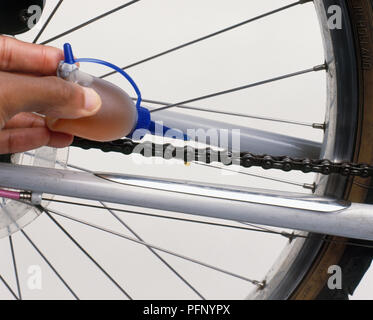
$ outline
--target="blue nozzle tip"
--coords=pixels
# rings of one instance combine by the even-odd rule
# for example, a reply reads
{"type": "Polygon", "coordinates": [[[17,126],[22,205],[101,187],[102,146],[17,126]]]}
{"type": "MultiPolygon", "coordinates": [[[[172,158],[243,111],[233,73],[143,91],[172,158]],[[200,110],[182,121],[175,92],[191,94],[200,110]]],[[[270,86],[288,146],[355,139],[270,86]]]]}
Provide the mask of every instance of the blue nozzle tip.
{"type": "MultiPolygon", "coordinates": [[[[168,131],[170,131],[172,137],[186,141],[190,141],[190,138],[180,130],[172,129],[160,123],[156,127],[156,122],[152,121],[151,118],[150,111],[146,108],[140,106],[137,110],[138,114],[138,118],[136,126],[128,137],[132,138],[133,134],[136,130],[144,129],[148,131],[151,135],[165,136],[168,131]]],[[[143,135],[141,138],[142,139],[143,135]]]]}
{"type": "Polygon", "coordinates": [[[64,45],[64,49],[65,63],[72,64],[76,63],[75,62],[75,61],[71,45],[69,43],[65,43],[64,45]]]}

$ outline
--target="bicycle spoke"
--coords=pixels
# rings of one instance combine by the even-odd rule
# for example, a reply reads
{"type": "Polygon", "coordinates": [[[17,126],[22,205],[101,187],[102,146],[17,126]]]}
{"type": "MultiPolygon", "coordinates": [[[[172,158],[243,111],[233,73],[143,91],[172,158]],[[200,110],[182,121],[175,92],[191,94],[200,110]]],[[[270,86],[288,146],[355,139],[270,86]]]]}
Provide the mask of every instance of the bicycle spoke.
{"type": "MultiPolygon", "coordinates": [[[[179,273],[164,259],[154,250],[151,247],[147,247],[152,254],[157,258],[168,268],[187,286],[194,292],[203,300],[205,300],[205,299],[198,290],[193,287],[183,276],[179,273]]],[[[106,204],[102,202],[100,202],[102,206],[106,208],[111,215],[123,226],[129,231],[139,240],[144,242],[144,240],[127,224],[112,210],[106,206],[106,204]]]]}
{"type": "Polygon", "coordinates": [[[181,105],[189,103],[203,100],[231,93],[247,89],[264,85],[278,81],[302,75],[313,72],[317,72],[322,70],[326,70],[326,64],[315,66],[315,67],[303,70],[297,72],[291,73],[261,81],[230,89],[194,98],[189,99],[176,103],[164,106],[157,109],[154,109],[150,111],[152,113],[172,108],[181,105]]]}
{"type": "Polygon", "coordinates": [[[2,276],[0,274],[0,280],[12,295],[16,300],[20,300],[19,299],[15,293],[10,286],[2,276]]]}
{"type": "Polygon", "coordinates": [[[132,300],[132,298],[114,278],[96,261],[75,239],[75,238],[71,236],[69,232],[67,232],[65,228],[59,223],[50,215],[49,210],[43,207],[37,207],[41,210],[44,211],[47,215],[62,232],[77,246],[82,253],[86,255],[87,258],[91,260],[93,264],[95,264],[100,271],[122,292],[128,299],[132,300]]]}
{"type": "MultiPolygon", "coordinates": [[[[285,10],[300,4],[304,3],[304,1],[298,1],[293,3],[279,8],[257,16],[233,25],[215,32],[196,39],[185,43],[175,47],[141,60],[126,66],[121,69],[125,70],[144,63],[166,55],[200,42],[216,36],[237,28],[248,24],[252,22],[256,21],[274,14],[285,10]]],[[[100,78],[105,78],[117,73],[114,71],[101,76],[100,78]]]]}
{"type": "Polygon", "coordinates": [[[51,13],[43,26],[33,41],[34,45],[37,42],[47,27],[52,19],[55,15],[58,10],[62,4],[63,2],[63,0],[60,0],[51,13]]]}
{"type": "MultiPolygon", "coordinates": [[[[59,213],[54,212],[54,214],[58,215],[65,218],[96,229],[109,233],[136,243],[144,246],[153,248],[154,249],[174,256],[191,262],[213,270],[223,273],[250,283],[259,287],[263,287],[263,283],[257,280],[254,280],[220,268],[186,256],[177,253],[160,247],[149,243],[144,242],[109,229],[105,228],[99,226],[67,215],[59,213]]],[[[41,208],[45,210],[47,209],[41,208]]]]}
{"type": "Polygon", "coordinates": [[[78,296],[75,293],[60,274],[37,246],[31,239],[25,231],[21,229],[20,231],[27,240],[31,245],[37,252],[50,268],[63,284],[67,289],[74,297],[77,300],[79,300],[78,296]]]}
{"type": "Polygon", "coordinates": [[[89,25],[99,20],[127,7],[140,1],[142,0],[133,0],[109,11],[85,22],[60,34],[53,37],[41,43],[43,45],[47,44],[58,39],[89,25]]]}
{"type": "Polygon", "coordinates": [[[296,234],[294,231],[291,233],[284,231],[277,231],[273,229],[266,227],[264,227],[245,222],[238,222],[240,223],[247,226],[258,228],[258,231],[269,233],[276,234],[280,235],[290,240],[290,241],[295,238],[305,238],[308,236],[304,236],[300,234],[296,234]]]}
{"type": "MultiPolygon", "coordinates": [[[[98,209],[110,209],[110,210],[124,213],[137,215],[150,217],[157,218],[166,219],[184,222],[203,224],[212,226],[229,228],[247,231],[251,231],[258,232],[273,234],[283,235],[285,234],[275,231],[268,231],[262,230],[258,228],[249,228],[226,224],[197,220],[182,218],[162,215],[147,213],[137,211],[120,209],[118,208],[105,208],[101,206],[75,202],[54,199],[44,198],[43,200],[52,202],[72,205],[88,207],[98,209]]],[[[51,208],[47,210],[52,211],[51,208]]]]}
{"type": "MultiPolygon", "coordinates": [[[[219,170],[236,173],[253,177],[262,179],[269,180],[282,183],[301,187],[305,188],[307,184],[297,182],[284,179],[269,177],[261,175],[254,174],[248,172],[238,171],[224,167],[221,167],[210,164],[207,164],[199,162],[195,162],[194,164],[196,165],[203,166],[216,169],[219,170]]],[[[92,171],[81,167],[76,165],[68,164],[68,167],[87,172],[92,173],[92,171]]]]}
{"type": "Polygon", "coordinates": [[[269,180],[273,181],[287,184],[297,186],[303,187],[306,185],[304,184],[288,180],[277,178],[269,177],[241,171],[238,171],[224,167],[214,166],[216,165],[207,164],[199,162],[195,162],[194,164],[201,166],[210,167],[208,168],[213,168],[229,172],[232,172],[249,176],[257,178],[269,180]]]}
{"type": "Polygon", "coordinates": [[[369,190],[373,190],[373,186],[366,185],[355,181],[353,181],[353,185],[354,184],[362,188],[369,190]]]}
{"type": "MultiPolygon", "coordinates": [[[[213,109],[198,107],[182,105],[178,105],[174,107],[182,109],[199,111],[212,113],[217,114],[221,114],[226,115],[235,116],[260,120],[264,120],[273,122],[277,122],[290,124],[303,126],[314,127],[313,123],[283,119],[270,117],[266,117],[262,116],[231,112],[215,110],[213,109]]],[[[171,105],[174,103],[170,103],[153,100],[147,99],[142,98],[142,101],[148,103],[156,104],[166,106],[171,105]]],[[[137,98],[131,97],[132,100],[137,100],[137,98]]]]}
{"type": "MultiPolygon", "coordinates": [[[[230,172],[236,173],[253,177],[283,183],[296,186],[302,187],[308,189],[307,184],[297,182],[284,179],[276,178],[260,175],[255,174],[247,172],[233,170],[225,167],[221,167],[210,164],[207,164],[199,162],[195,162],[194,164],[196,165],[205,166],[207,167],[225,171],[230,172]]],[[[76,165],[70,164],[68,164],[67,167],[90,173],[93,173],[93,171],[84,168],[76,165]]],[[[26,154],[31,155],[29,156],[33,156],[35,155],[26,152],[26,154]]],[[[57,162],[58,164],[62,165],[64,164],[58,161],[57,162]]]]}
{"type": "Polygon", "coordinates": [[[18,272],[16,260],[14,246],[12,236],[9,236],[9,241],[12,258],[13,265],[16,281],[18,294],[19,300],[22,300],[22,296],[21,291],[19,280],[18,272]]]}

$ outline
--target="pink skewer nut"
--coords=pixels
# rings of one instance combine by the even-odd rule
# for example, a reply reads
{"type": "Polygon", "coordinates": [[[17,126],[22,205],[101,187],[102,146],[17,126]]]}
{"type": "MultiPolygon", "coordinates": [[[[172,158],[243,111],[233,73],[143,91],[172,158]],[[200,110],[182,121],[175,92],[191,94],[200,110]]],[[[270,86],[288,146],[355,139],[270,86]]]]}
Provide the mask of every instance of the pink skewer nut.
{"type": "Polygon", "coordinates": [[[7,199],[20,200],[21,198],[21,193],[19,192],[14,191],[2,190],[0,188],[0,197],[7,198],[7,199]]]}
{"type": "Polygon", "coordinates": [[[0,199],[1,197],[3,198],[15,200],[21,200],[30,201],[36,204],[40,204],[42,200],[42,195],[40,194],[36,194],[29,192],[21,191],[23,192],[5,190],[1,189],[0,190],[0,199]]]}

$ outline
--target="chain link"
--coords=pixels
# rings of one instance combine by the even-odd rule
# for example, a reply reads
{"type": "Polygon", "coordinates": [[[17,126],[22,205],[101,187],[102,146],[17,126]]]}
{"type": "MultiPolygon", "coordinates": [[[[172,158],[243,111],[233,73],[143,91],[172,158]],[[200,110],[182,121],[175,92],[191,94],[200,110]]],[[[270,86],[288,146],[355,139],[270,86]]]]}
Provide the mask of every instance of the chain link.
{"type": "Polygon", "coordinates": [[[366,178],[373,176],[373,166],[366,164],[359,164],[347,162],[338,163],[323,159],[316,160],[312,159],[300,159],[283,156],[258,155],[248,152],[239,152],[219,151],[209,148],[196,148],[189,146],[178,147],[171,144],[158,144],[150,142],[135,142],[130,139],[122,139],[109,142],[102,142],[92,141],[80,138],[75,138],[72,146],[81,148],[86,150],[91,149],[97,149],[106,152],[114,152],[121,153],[125,155],[140,154],[146,157],[161,157],[165,159],[178,159],[187,163],[196,161],[207,163],[218,162],[227,166],[232,165],[238,165],[246,168],[253,167],[260,167],[266,170],[273,169],[281,170],[286,172],[293,171],[301,171],[305,173],[313,172],[325,175],[334,174],[339,174],[345,176],[356,176],[366,178]]]}

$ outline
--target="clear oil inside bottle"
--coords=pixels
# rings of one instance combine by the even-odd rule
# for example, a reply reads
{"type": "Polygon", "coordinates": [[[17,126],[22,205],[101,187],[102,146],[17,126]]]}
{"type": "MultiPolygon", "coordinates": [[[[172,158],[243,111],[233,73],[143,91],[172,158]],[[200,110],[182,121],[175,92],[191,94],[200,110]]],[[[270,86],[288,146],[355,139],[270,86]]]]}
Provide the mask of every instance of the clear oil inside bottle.
{"type": "Polygon", "coordinates": [[[101,109],[94,116],[77,119],[57,119],[47,118],[47,124],[50,130],[60,132],[71,134],[86,139],[98,141],[112,141],[126,136],[131,133],[137,121],[137,110],[135,105],[131,98],[121,89],[117,86],[109,82],[99,78],[94,77],[77,69],[72,71],[66,80],[71,81],[83,86],[92,88],[100,95],[102,102],[101,109]]]}

